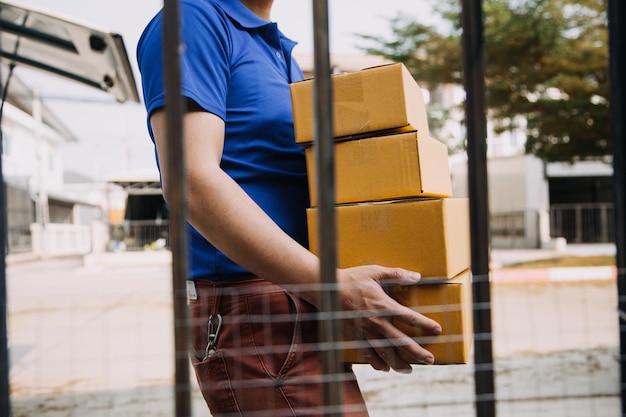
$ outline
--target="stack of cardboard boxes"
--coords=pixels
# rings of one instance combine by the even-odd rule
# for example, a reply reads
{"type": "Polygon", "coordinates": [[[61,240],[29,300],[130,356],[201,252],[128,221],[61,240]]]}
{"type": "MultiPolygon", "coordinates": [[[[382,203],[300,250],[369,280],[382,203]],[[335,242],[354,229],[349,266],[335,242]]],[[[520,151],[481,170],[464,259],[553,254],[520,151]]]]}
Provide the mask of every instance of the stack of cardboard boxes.
{"type": "MultiPolygon", "coordinates": [[[[436,320],[442,325],[443,332],[440,336],[420,337],[419,330],[395,324],[433,353],[439,364],[467,363],[470,355],[472,310],[471,297],[468,199],[452,198],[447,147],[430,136],[422,91],[403,64],[391,64],[332,77],[333,101],[335,171],[338,268],[372,264],[409,269],[422,274],[421,283],[415,286],[390,288],[389,293],[400,303],[436,320]]],[[[318,253],[316,170],[312,145],[314,133],[313,98],[313,80],[306,80],[291,85],[296,142],[305,146],[311,203],[307,212],[310,249],[318,253]]],[[[356,349],[348,349],[343,352],[344,360],[357,363],[365,362],[356,349]]]]}

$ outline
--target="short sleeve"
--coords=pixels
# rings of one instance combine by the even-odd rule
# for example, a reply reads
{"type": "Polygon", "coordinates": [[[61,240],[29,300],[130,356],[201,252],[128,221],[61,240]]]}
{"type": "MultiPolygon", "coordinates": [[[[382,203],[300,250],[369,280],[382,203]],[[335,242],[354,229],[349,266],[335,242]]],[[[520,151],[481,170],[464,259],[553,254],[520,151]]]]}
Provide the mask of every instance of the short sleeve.
{"type": "MultiPolygon", "coordinates": [[[[226,100],[230,75],[230,66],[229,61],[231,46],[226,17],[220,9],[206,2],[183,0],[180,4],[181,51],[180,55],[181,75],[181,94],[197,103],[204,109],[224,119],[226,114],[226,100]]],[[[145,104],[148,114],[165,105],[165,93],[164,89],[162,12],[147,26],[138,44],[137,57],[140,70],[145,104]]]]}

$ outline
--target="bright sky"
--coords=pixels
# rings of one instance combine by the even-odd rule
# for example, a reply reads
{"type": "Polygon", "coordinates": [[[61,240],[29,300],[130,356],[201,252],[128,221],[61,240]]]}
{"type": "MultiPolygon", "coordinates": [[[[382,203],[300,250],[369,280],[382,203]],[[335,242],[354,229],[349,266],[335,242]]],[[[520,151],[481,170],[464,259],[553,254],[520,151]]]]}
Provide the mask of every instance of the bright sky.
{"type": "MultiPolygon", "coordinates": [[[[58,115],[80,140],[80,144],[66,144],[63,149],[65,169],[76,171],[96,179],[101,179],[127,171],[154,167],[152,148],[145,126],[145,115],[143,105],[134,103],[118,104],[102,93],[48,76],[18,68],[16,72],[25,82],[39,89],[47,106],[58,115]]],[[[133,67],[135,71],[137,85],[140,90],[140,81],[135,58],[136,43],[147,21],[163,6],[161,0],[22,0],[21,3],[58,13],[74,20],[122,35],[133,67]]],[[[386,36],[388,32],[388,19],[399,14],[412,17],[429,16],[429,0],[329,0],[330,39],[331,53],[357,52],[355,45],[359,41],[353,34],[358,33],[386,36]]],[[[275,0],[272,18],[286,35],[299,42],[296,52],[313,52],[312,0],[275,0]]]]}

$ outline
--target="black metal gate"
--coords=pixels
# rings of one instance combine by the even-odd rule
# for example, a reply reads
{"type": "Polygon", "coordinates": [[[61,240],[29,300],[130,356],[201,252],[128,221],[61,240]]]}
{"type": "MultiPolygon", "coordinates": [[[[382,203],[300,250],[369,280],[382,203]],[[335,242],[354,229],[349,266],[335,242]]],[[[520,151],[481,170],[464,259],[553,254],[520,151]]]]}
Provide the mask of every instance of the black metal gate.
{"type": "Polygon", "coordinates": [[[552,205],[550,209],[550,235],[554,237],[564,237],[568,243],[610,243],[615,242],[615,215],[612,203],[589,203],[587,204],[564,204],[552,205]]]}

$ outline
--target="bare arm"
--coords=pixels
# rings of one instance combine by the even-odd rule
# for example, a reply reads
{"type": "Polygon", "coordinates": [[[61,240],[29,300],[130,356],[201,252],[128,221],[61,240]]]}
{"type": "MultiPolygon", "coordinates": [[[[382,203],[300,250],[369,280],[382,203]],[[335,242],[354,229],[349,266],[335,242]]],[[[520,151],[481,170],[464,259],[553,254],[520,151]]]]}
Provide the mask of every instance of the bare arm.
{"type": "MultiPolygon", "coordinates": [[[[254,274],[271,280],[278,285],[316,284],[319,280],[319,259],[282,231],[220,166],[224,141],[224,122],[218,116],[202,111],[190,111],[184,117],[184,140],[188,195],[189,221],[205,238],[232,260],[254,274]]],[[[400,284],[410,284],[419,280],[419,275],[401,269],[366,266],[337,271],[343,309],[362,312],[391,311],[395,318],[424,329],[428,333],[437,333],[441,330],[437,323],[399,304],[386,295],[379,284],[383,282],[392,282],[400,284]]],[[[416,360],[426,363],[432,363],[432,355],[392,325],[389,319],[373,313],[361,319],[346,321],[346,333],[354,335],[362,334],[365,339],[386,338],[400,340],[400,349],[416,360]]],[[[167,159],[165,117],[164,111],[157,111],[151,117],[151,123],[154,134],[162,172],[164,197],[168,199],[170,186],[167,170],[167,159]]],[[[399,357],[395,349],[385,347],[368,350],[367,354],[373,367],[380,369],[410,370],[410,366],[399,357]]],[[[305,292],[299,294],[314,305],[319,306],[319,295],[315,292],[305,292]]]]}
{"type": "MultiPolygon", "coordinates": [[[[298,277],[301,283],[313,283],[317,282],[318,259],[312,254],[294,241],[279,228],[220,166],[224,136],[224,122],[213,114],[201,111],[187,113],[184,119],[186,171],[187,175],[189,220],[192,225],[215,246],[236,263],[262,277],[271,277],[276,284],[291,284],[294,277],[298,277]]],[[[158,111],[151,119],[162,171],[166,166],[166,145],[164,135],[164,113],[158,111]]],[[[163,171],[163,187],[166,200],[169,194],[168,174],[163,171]]]]}

